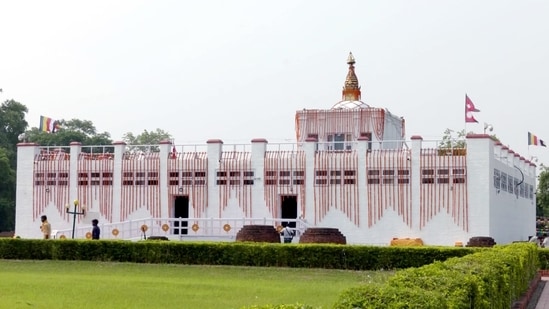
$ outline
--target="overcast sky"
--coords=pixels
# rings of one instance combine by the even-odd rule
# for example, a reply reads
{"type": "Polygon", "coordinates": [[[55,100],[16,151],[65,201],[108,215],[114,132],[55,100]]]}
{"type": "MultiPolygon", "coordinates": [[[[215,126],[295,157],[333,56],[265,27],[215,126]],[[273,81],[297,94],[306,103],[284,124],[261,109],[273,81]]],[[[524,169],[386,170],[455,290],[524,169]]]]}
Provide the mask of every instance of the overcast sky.
{"type": "Polygon", "coordinates": [[[218,137],[226,143],[248,143],[252,138],[264,137],[272,143],[295,140],[294,113],[301,109],[328,109],[341,99],[341,91],[347,71],[346,57],[351,50],[356,58],[356,72],[362,88],[362,100],[371,106],[387,108],[392,113],[405,118],[407,139],[420,134],[425,140],[438,139],[446,128],[482,133],[485,122],[491,124],[502,143],[526,157],[537,156],[540,162],[549,163],[548,148],[527,146],[528,130],[549,143],[549,0],[394,1],[239,1],[136,1],[0,1],[0,101],[13,99],[28,107],[27,120],[30,126],[38,127],[40,115],[58,119],[79,119],[92,121],[99,132],[109,131],[113,139],[119,141],[125,132],[139,133],[160,128],[174,135],[176,144],[201,143],[218,137]],[[479,124],[464,123],[464,99],[466,92],[480,111],[474,115],[479,124]]]}

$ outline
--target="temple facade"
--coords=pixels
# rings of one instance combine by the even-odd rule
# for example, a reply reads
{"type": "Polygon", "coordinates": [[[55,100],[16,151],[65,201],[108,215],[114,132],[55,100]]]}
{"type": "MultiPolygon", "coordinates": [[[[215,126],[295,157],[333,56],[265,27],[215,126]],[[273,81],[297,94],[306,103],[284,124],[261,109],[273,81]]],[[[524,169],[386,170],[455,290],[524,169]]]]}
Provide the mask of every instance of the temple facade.
{"type": "Polygon", "coordinates": [[[134,239],[143,235],[161,235],[182,240],[211,237],[233,237],[244,224],[289,225],[299,233],[310,227],[337,227],[350,244],[388,245],[393,238],[421,239],[425,245],[445,245],[466,244],[471,237],[488,236],[500,244],[526,240],[535,233],[535,205],[536,165],[485,134],[470,134],[461,146],[423,140],[418,134],[406,139],[404,119],[390,113],[387,109],[372,107],[361,101],[361,91],[355,71],[355,60],[351,53],[347,61],[348,71],[342,93],[342,100],[326,110],[302,110],[295,112],[296,143],[272,144],[262,138],[253,139],[248,145],[227,145],[217,139],[208,140],[205,145],[175,145],[168,140],[156,145],[128,145],[120,141],[108,146],[83,146],[76,142],[66,147],[45,147],[32,143],[19,143],[18,150],[16,215],[16,235],[25,238],[40,238],[40,215],[47,215],[57,238],[71,237],[82,238],[89,236],[91,219],[99,219],[103,238],[134,239]]]}

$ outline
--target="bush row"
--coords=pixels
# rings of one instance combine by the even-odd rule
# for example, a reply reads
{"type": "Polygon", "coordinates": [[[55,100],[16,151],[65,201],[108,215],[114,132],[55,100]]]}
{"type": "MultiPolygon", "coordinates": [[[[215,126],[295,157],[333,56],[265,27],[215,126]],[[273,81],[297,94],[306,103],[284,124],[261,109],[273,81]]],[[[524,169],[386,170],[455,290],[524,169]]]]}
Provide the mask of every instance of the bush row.
{"type": "Polygon", "coordinates": [[[111,261],[124,262],[217,265],[262,266],[364,270],[399,269],[422,266],[437,261],[443,261],[453,257],[460,257],[484,249],[443,247],[385,247],[317,244],[294,244],[290,245],[266,243],[215,242],[195,242],[145,241],[136,242],[107,240],[96,241],[86,240],[41,240],[19,239],[0,239],[0,259],[33,259],[111,261]]]}
{"type": "Polygon", "coordinates": [[[531,244],[513,244],[505,246],[497,246],[488,250],[484,250],[459,258],[451,258],[443,262],[435,262],[425,266],[397,271],[387,282],[381,285],[365,285],[350,289],[341,294],[334,308],[338,309],[357,308],[468,308],[510,308],[513,302],[519,299],[528,288],[531,280],[535,277],[539,266],[539,254],[537,248],[531,244]]]}

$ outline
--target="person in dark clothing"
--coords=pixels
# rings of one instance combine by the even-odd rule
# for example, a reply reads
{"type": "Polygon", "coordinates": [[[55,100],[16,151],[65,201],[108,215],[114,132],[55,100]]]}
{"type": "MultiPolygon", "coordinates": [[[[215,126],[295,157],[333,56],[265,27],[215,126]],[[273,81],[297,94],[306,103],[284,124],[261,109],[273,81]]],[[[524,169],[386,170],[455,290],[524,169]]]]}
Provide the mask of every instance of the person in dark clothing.
{"type": "Polygon", "coordinates": [[[97,240],[100,239],[100,228],[98,226],[98,221],[97,219],[93,219],[92,222],[92,227],[93,225],[92,232],[92,238],[93,240],[97,240]]]}

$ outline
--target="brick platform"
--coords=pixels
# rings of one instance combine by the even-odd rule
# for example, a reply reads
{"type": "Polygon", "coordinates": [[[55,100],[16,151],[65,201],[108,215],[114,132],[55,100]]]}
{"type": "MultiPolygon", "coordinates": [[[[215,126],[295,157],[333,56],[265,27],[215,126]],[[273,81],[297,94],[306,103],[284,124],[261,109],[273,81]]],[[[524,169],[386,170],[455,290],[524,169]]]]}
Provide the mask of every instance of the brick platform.
{"type": "Polygon", "coordinates": [[[241,230],[237,233],[236,238],[236,242],[260,242],[279,243],[281,242],[279,234],[273,226],[269,225],[244,225],[241,230]]]}
{"type": "Polygon", "coordinates": [[[336,228],[308,228],[303,234],[300,238],[299,243],[327,243],[342,244],[346,244],[346,237],[336,228]]]}

